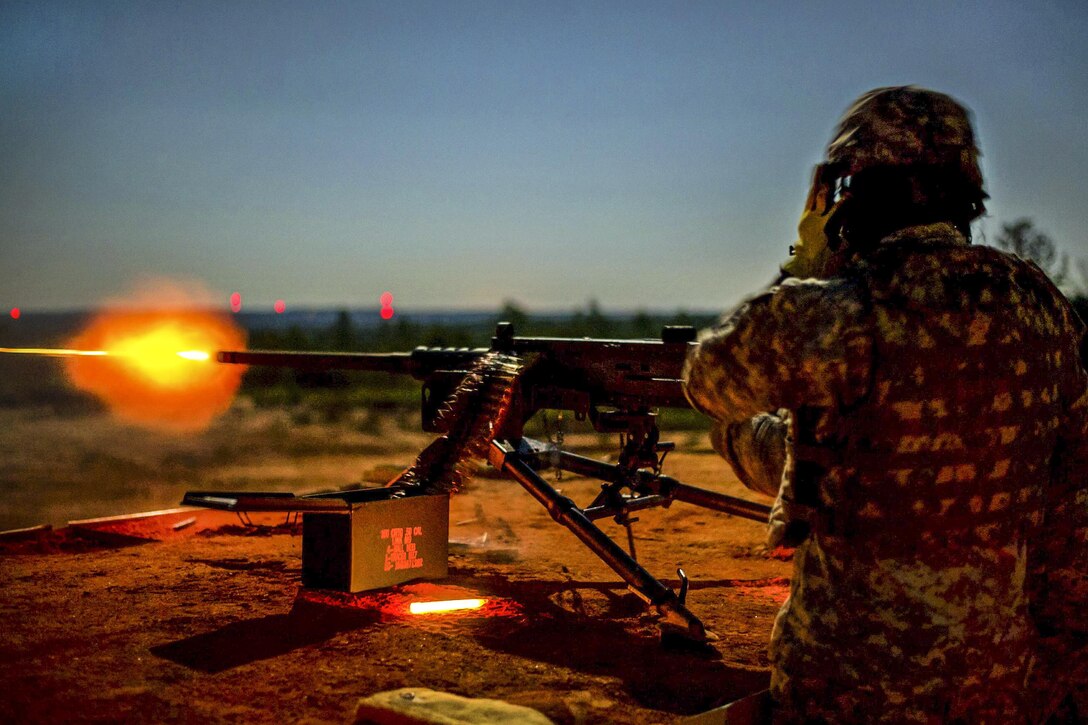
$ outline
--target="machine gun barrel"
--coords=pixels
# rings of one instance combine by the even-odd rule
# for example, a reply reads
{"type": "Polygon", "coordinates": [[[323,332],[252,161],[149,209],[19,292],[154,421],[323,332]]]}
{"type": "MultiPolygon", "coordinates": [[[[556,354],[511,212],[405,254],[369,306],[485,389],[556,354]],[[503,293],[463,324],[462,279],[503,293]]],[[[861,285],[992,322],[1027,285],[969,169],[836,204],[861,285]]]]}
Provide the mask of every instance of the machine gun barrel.
{"type": "Polygon", "coordinates": [[[438,370],[450,370],[467,369],[473,361],[487,351],[483,349],[439,349],[419,348],[412,352],[372,353],[273,351],[220,351],[215,355],[219,363],[282,367],[310,371],[370,371],[409,375],[420,381],[438,370]]]}

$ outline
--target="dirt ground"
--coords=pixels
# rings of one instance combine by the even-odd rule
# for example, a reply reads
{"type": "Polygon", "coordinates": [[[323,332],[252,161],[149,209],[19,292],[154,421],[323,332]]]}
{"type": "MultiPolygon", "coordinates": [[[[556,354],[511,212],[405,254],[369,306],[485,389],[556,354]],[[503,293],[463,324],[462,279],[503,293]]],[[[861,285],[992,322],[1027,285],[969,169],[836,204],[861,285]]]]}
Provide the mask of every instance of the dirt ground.
{"type": "MultiPolygon", "coordinates": [[[[704,652],[662,648],[653,617],[615,575],[514,482],[483,475],[451,501],[450,577],[440,582],[418,582],[375,593],[344,595],[301,588],[301,535],[277,517],[261,519],[269,525],[248,529],[223,512],[174,531],[178,517],[131,531],[143,540],[99,542],[61,530],[36,543],[8,542],[0,560],[0,719],[8,722],[78,720],[257,722],[349,722],[358,697],[401,687],[423,687],[535,707],[558,723],[671,723],[766,686],[766,645],[775,612],[788,593],[789,562],[766,555],[761,524],[677,503],[667,510],[641,511],[635,529],[639,561],[674,588],[678,565],[692,578],[687,604],[719,638],[704,652]],[[488,599],[480,611],[441,615],[409,615],[409,601],[468,597],[488,599]]],[[[77,518],[175,504],[184,488],[262,488],[304,491],[383,476],[409,460],[428,437],[394,427],[336,432],[296,429],[282,439],[257,444],[278,426],[249,411],[198,441],[157,439],[94,417],[60,421],[48,417],[1,421],[0,451],[16,464],[1,482],[22,507],[5,511],[7,523],[34,524],[26,516],[77,518]],[[77,468],[96,450],[89,466],[135,496],[94,499],[92,478],[79,497],[74,470],[56,463],[61,490],[36,508],[33,482],[50,476],[41,456],[70,457],[77,468]],[[174,473],[160,481],[164,458],[175,462],[174,473]],[[144,487],[131,485],[129,475],[155,479],[144,487]]],[[[666,472],[691,484],[752,498],[708,447],[691,438],[667,460],[666,472]]],[[[568,477],[554,485],[584,506],[595,495],[597,483],[568,477]]],[[[596,436],[570,437],[571,450],[601,453],[596,436]]],[[[601,527],[625,545],[622,528],[605,519],[601,527]]]]}

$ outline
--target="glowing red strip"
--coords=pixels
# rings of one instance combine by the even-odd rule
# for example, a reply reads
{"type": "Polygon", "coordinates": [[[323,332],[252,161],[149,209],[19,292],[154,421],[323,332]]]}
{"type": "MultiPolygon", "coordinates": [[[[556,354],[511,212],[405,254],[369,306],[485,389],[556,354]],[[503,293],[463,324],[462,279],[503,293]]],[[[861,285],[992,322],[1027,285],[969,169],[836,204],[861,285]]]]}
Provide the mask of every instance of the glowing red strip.
{"type": "Polygon", "coordinates": [[[409,606],[409,612],[413,614],[422,614],[443,612],[461,610],[471,610],[483,607],[486,603],[486,599],[465,599],[461,600],[454,600],[423,602],[412,602],[409,606]]]}

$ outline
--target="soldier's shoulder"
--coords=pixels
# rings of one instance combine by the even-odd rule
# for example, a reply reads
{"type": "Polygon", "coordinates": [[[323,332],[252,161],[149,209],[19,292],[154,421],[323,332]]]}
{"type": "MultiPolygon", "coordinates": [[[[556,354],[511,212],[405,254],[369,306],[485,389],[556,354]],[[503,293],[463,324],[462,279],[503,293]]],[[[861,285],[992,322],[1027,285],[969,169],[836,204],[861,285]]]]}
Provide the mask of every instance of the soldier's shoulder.
{"type": "Polygon", "coordinates": [[[1007,251],[984,245],[976,244],[966,248],[970,259],[976,259],[978,264],[984,264],[1007,270],[1009,274],[1013,275],[1023,284],[1034,286],[1052,293],[1061,294],[1057,287],[1037,263],[1029,259],[1023,258],[1007,251]]]}
{"type": "Polygon", "coordinates": [[[788,278],[769,290],[766,295],[785,299],[828,299],[847,298],[859,295],[862,287],[858,278],[854,276],[837,276],[826,279],[809,278],[805,279],[788,278]]]}
{"type": "Polygon", "coordinates": [[[767,299],[778,307],[787,308],[799,307],[804,308],[820,307],[824,308],[845,307],[853,307],[862,303],[866,297],[865,286],[859,278],[852,276],[839,276],[827,279],[801,279],[789,278],[770,290],[766,295],[767,299]]]}
{"type": "Polygon", "coordinates": [[[1035,261],[1023,258],[1005,251],[979,245],[980,253],[985,254],[990,258],[999,259],[1009,268],[1011,277],[1020,289],[1029,294],[1040,304],[1060,311],[1070,325],[1079,328],[1084,326],[1069,300],[1057,285],[1035,261]]]}
{"type": "Polygon", "coordinates": [[[748,300],[737,313],[737,317],[747,318],[762,325],[773,323],[786,327],[813,326],[859,318],[868,308],[868,296],[859,280],[845,277],[827,279],[797,279],[791,278],[748,300]]]}

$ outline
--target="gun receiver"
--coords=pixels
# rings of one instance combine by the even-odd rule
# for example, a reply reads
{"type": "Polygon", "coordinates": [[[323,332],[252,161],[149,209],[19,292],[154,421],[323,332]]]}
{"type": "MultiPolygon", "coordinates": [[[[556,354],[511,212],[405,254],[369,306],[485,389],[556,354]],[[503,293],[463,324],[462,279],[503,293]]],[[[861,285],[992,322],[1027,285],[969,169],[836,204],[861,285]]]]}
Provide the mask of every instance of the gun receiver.
{"type": "Polygon", "coordinates": [[[376,353],[249,351],[218,351],[217,358],[220,363],[283,367],[309,371],[352,370],[407,375],[423,382],[421,394],[422,428],[430,433],[443,431],[438,421],[441,407],[477,362],[492,351],[534,361],[527,380],[520,387],[518,405],[522,417],[504,437],[520,438],[520,425],[541,409],[571,410],[580,421],[589,418],[595,429],[602,432],[625,432],[630,423],[623,419],[648,414],[652,408],[690,408],[682,389],[681,371],[688,348],[694,344],[695,330],[691,327],[665,327],[661,339],[618,340],[579,338],[515,337],[511,323],[499,323],[489,348],[453,348],[419,347],[410,352],[376,353]]]}
{"type": "MultiPolygon", "coordinates": [[[[326,353],[258,351],[222,351],[216,356],[220,363],[279,366],[312,371],[357,370],[409,375],[422,382],[422,423],[424,430],[446,433],[421,453],[416,465],[392,480],[387,486],[408,495],[420,489],[420,472],[458,474],[451,466],[435,468],[435,460],[456,455],[481,457],[525,488],[552,515],[624,579],[632,590],[661,613],[663,634],[701,642],[708,638],[702,622],[684,606],[687,577],[678,569],[682,582],[679,596],[644,569],[635,558],[631,513],[680,501],[765,523],[771,509],[765,505],[689,485],[662,474],[663,460],[674,445],[660,441],[654,408],[690,408],[682,387],[682,368],[689,348],[694,345],[695,331],[692,327],[665,327],[661,339],[621,340],[533,337],[516,337],[511,323],[499,323],[489,348],[419,348],[407,353],[326,353]],[[588,419],[597,431],[619,433],[621,450],[615,465],[580,456],[523,436],[523,426],[536,412],[546,409],[569,410],[580,420],[588,419]],[[601,493],[583,509],[548,484],[539,473],[548,467],[602,480],[601,493]],[[592,522],[610,516],[627,530],[629,554],[592,522]],[[474,406],[465,402],[474,396],[492,401],[474,406]],[[472,426],[465,426],[459,418],[472,418],[472,426]]],[[[183,502],[237,511],[260,510],[306,511],[334,505],[327,494],[298,496],[193,492],[183,502]]],[[[374,495],[374,490],[331,494],[346,504],[374,495]]]]}

